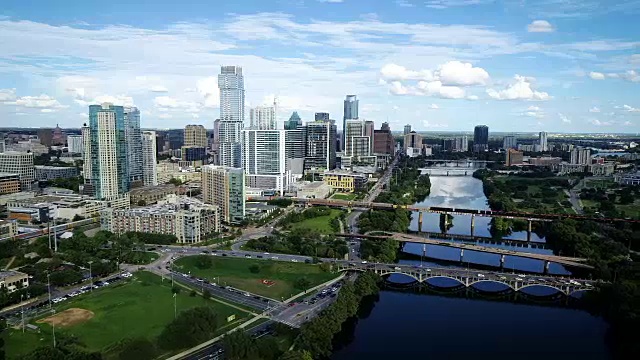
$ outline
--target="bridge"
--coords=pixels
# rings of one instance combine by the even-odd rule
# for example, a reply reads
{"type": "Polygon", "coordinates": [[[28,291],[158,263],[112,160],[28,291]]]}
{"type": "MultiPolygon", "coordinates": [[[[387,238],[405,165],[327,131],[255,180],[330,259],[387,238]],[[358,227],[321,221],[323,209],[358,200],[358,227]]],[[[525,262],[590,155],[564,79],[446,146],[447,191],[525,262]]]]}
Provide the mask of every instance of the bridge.
{"type": "Polygon", "coordinates": [[[425,162],[427,163],[431,162],[432,163],[441,163],[448,164],[452,163],[457,165],[455,166],[459,166],[459,164],[482,164],[495,163],[495,161],[484,160],[462,159],[453,160],[437,159],[426,159],[425,162]]]}
{"type": "Polygon", "coordinates": [[[478,170],[474,168],[463,167],[465,168],[459,168],[437,167],[431,167],[429,168],[420,168],[421,174],[427,174],[430,176],[472,176],[475,170],[478,170]]]}
{"type": "Polygon", "coordinates": [[[288,198],[285,198],[291,200],[298,204],[309,206],[325,206],[345,208],[390,210],[397,209],[405,209],[411,211],[458,215],[468,215],[472,216],[472,223],[475,216],[492,217],[499,217],[511,219],[520,219],[530,221],[551,221],[565,219],[571,219],[592,221],[600,223],[612,223],[619,222],[640,223],[640,220],[616,218],[593,217],[573,214],[545,214],[521,212],[471,209],[438,207],[428,207],[412,205],[402,205],[376,202],[354,201],[331,199],[288,198]]]}
{"type": "MultiPolygon", "coordinates": [[[[471,242],[482,244],[489,244],[508,245],[517,247],[521,247],[547,249],[546,243],[540,242],[531,242],[530,240],[522,239],[498,238],[489,237],[473,235],[444,233],[438,232],[420,231],[415,235],[425,236],[429,238],[454,241],[471,242]]],[[[413,233],[410,230],[409,233],[413,233]]]]}
{"type": "Polygon", "coordinates": [[[587,259],[581,258],[560,256],[545,254],[540,254],[496,248],[482,246],[458,242],[436,240],[414,235],[399,233],[383,232],[388,235],[354,234],[341,233],[335,235],[342,237],[350,237],[376,239],[392,239],[401,242],[417,243],[442,246],[451,247],[461,249],[460,259],[463,260],[464,250],[476,251],[480,252],[491,253],[500,255],[500,263],[502,268],[506,256],[514,256],[544,261],[544,270],[547,271],[551,262],[557,263],[563,265],[582,268],[592,269],[593,267],[584,263],[587,259]]]}
{"type": "Polygon", "coordinates": [[[485,282],[491,282],[503,284],[515,292],[521,291],[527,288],[538,286],[554,289],[560,293],[569,296],[577,292],[592,290],[600,282],[596,280],[574,279],[552,276],[538,276],[497,272],[492,272],[455,268],[431,267],[396,264],[365,264],[343,261],[338,261],[333,264],[334,269],[338,271],[372,271],[381,276],[396,274],[402,274],[413,278],[416,282],[423,283],[435,278],[447,278],[458,282],[460,286],[469,287],[485,282]]]}

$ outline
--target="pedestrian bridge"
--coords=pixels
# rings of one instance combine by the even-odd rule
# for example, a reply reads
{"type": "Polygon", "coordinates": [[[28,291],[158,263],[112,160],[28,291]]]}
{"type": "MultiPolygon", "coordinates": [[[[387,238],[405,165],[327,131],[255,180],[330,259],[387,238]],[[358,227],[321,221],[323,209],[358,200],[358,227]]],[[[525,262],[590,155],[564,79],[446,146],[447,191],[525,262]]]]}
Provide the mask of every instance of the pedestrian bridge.
{"type": "Polygon", "coordinates": [[[430,279],[437,278],[446,278],[459,282],[460,286],[469,287],[482,282],[491,282],[503,284],[515,292],[536,286],[551,288],[567,296],[571,295],[577,292],[592,290],[600,282],[596,280],[572,279],[556,276],[515,274],[509,273],[480,271],[471,269],[433,267],[421,266],[423,267],[395,264],[366,264],[343,261],[334,263],[334,268],[338,271],[372,271],[381,276],[396,274],[402,274],[411,277],[419,283],[423,283],[430,279]]]}

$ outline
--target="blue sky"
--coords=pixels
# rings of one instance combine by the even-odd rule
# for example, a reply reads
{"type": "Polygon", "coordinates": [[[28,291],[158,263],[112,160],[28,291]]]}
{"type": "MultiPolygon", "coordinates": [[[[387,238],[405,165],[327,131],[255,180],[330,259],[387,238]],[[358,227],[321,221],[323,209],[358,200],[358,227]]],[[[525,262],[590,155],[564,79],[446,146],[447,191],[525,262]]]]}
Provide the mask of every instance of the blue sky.
{"type": "Polygon", "coordinates": [[[240,65],[244,67],[247,107],[270,103],[277,94],[279,122],[287,119],[291,112],[297,110],[305,122],[313,119],[313,112],[328,111],[333,119],[342,119],[342,100],[346,94],[357,94],[360,100],[360,117],[377,122],[389,121],[395,131],[409,122],[418,131],[471,130],[475,124],[486,124],[494,131],[604,132],[640,132],[640,25],[640,0],[328,0],[220,1],[112,0],[108,2],[59,0],[3,1],[0,12],[0,125],[80,127],[87,119],[88,105],[105,101],[140,107],[143,127],[176,128],[195,122],[210,128],[219,113],[218,105],[217,74],[221,65],[240,65]]]}

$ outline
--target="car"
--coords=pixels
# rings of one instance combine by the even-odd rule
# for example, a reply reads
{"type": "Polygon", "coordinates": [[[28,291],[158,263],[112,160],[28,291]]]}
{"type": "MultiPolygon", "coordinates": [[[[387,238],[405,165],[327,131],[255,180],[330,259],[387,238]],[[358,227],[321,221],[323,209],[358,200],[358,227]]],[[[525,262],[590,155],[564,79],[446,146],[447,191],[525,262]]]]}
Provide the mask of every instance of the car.
{"type": "Polygon", "coordinates": [[[251,258],[251,255],[247,254],[246,253],[245,258],[251,258]]]}
{"type": "Polygon", "coordinates": [[[401,269],[401,268],[397,266],[396,265],[393,269],[397,271],[400,271],[401,269]]]}
{"type": "Polygon", "coordinates": [[[299,261],[295,259],[291,259],[292,262],[297,262],[299,261]]]}
{"type": "Polygon", "coordinates": [[[257,258],[263,258],[263,256],[261,255],[257,255],[257,258]]]}
{"type": "Polygon", "coordinates": [[[249,293],[245,292],[243,295],[247,297],[250,297],[251,295],[249,293]]]}
{"type": "Polygon", "coordinates": [[[276,256],[272,256],[271,259],[276,260],[280,259],[276,256]]]}
{"type": "Polygon", "coordinates": [[[223,253],[222,256],[224,257],[229,256],[225,253],[223,253]]]}
{"type": "Polygon", "coordinates": [[[269,252],[264,252],[264,255],[269,255],[269,252]]]}
{"type": "Polygon", "coordinates": [[[368,261],[364,260],[360,263],[365,264],[367,264],[367,262],[368,261]]]}
{"type": "Polygon", "coordinates": [[[480,273],[479,272],[478,277],[483,278],[485,277],[485,275],[480,273]]]}

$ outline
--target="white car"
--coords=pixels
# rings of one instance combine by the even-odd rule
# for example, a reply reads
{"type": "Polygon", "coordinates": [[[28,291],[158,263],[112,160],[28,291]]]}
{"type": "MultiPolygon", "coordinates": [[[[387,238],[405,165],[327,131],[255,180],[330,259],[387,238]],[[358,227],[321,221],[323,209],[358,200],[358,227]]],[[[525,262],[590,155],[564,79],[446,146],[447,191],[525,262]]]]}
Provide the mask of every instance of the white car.
{"type": "Polygon", "coordinates": [[[486,276],[484,274],[480,274],[479,272],[478,277],[483,278],[486,276]]]}
{"type": "Polygon", "coordinates": [[[295,259],[291,259],[292,262],[297,262],[299,261],[295,259]]]}
{"type": "Polygon", "coordinates": [[[367,264],[367,261],[365,260],[360,263],[364,264],[367,264]]]}

